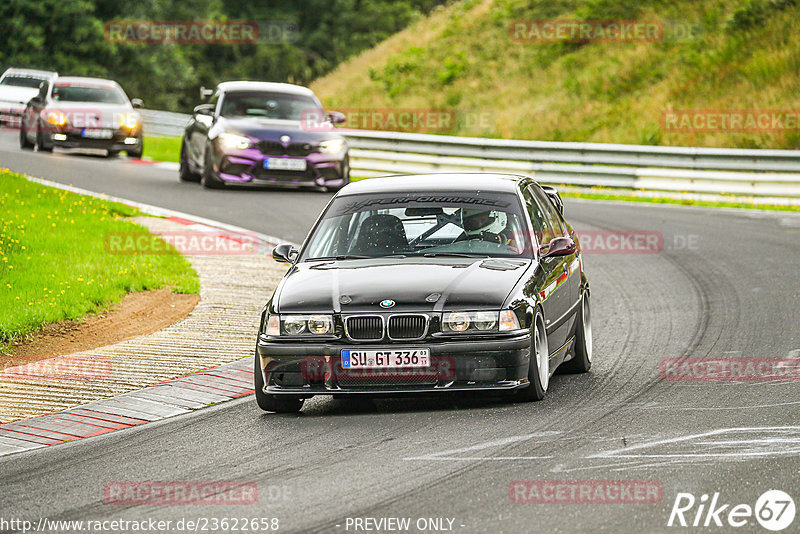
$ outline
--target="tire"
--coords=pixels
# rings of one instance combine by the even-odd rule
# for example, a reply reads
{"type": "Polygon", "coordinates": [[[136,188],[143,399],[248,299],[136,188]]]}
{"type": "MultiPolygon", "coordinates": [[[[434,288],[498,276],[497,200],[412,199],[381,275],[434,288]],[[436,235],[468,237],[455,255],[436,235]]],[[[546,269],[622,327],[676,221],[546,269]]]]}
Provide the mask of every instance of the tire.
{"type": "Polygon", "coordinates": [[[129,157],[137,159],[141,159],[141,158],[143,154],[143,139],[139,139],[139,145],[137,149],[127,150],[126,151],[126,152],[128,156],[129,157]]]}
{"type": "Polygon", "coordinates": [[[111,158],[115,157],[119,155],[120,151],[116,150],[108,150],[106,156],[107,158],[111,158]]]}
{"type": "Polygon", "coordinates": [[[574,355],[572,359],[566,362],[559,367],[559,372],[568,374],[585,373],[590,370],[592,363],[592,333],[590,303],[590,295],[587,289],[583,294],[578,320],[576,324],[575,344],[574,355]]]}
{"type": "Polygon", "coordinates": [[[185,140],[181,145],[180,157],[179,178],[180,182],[199,182],[201,177],[196,173],[191,172],[188,162],[188,157],[185,150],[185,140]]]}
{"type": "Polygon", "coordinates": [[[36,150],[42,152],[52,152],[54,146],[50,145],[47,145],[44,140],[44,135],[42,131],[41,125],[37,125],[36,142],[36,150]]]}
{"type": "Polygon", "coordinates": [[[214,175],[213,167],[209,160],[208,155],[206,155],[205,162],[203,170],[201,177],[200,182],[203,187],[207,189],[218,189],[223,188],[224,184],[219,178],[214,175]]]}
{"type": "Polygon", "coordinates": [[[349,156],[345,159],[343,176],[344,180],[343,184],[332,189],[336,191],[341,189],[350,183],[350,173],[349,156]]]}
{"type": "Polygon", "coordinates": [[[24,120],[22,120],[20,126],[20,138],[19,140],[21,149],[30,150],[35,146],[28,140],[27,136],[27,132],[24,127],[24,120]]]}
{"type": "Polygon", "coordinates": [[[262,371],[259,365],[259,357],[256,352],[254,360],[254,377],[255,395],[258,406],[264,411],[268,412],[285,413],[296,413],[300,411],[304,403],[304,399],[288,398],[280,398],[273,395],[268,395],[263,392],[263,380],[262,371]]]}
{"type": "Polygon", "coordinates": [[[344,187],[350,183],[350,173],[349,156],[345,158],[343,166],[343,175],[344,181],[341,185],[335,186],[323,186],[316,189],[317,191],[325,193],[330,192],[335,192],[340,190],[344,187]]]}
{"type": "Polygon", "coordinates": [[[547,335],[541,313],[537,312],[535,316],[532,328],[531,353],[528,377],[530,384],[527,388],[521,390],[517,393],[516,400],[521,402],[538,401],[543,399],[548,388],[550,375],[549,370],[549,347],[547,341],[547,335]]]}

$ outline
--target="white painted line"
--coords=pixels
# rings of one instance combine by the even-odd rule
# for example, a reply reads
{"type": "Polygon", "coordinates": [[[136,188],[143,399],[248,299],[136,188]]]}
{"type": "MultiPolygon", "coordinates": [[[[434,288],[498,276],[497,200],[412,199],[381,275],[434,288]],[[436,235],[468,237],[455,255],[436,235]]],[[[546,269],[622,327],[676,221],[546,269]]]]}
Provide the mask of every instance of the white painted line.
{"type": "Polygon", "coordinates": [[[675,458],[679,459],[694,458],[741,458],[779,456],[800,454],[800,426],[784,426],[782,427],[739,427],[718,429],[701,433],[653,441],[591,455],[585,458],[675,458]],[[694,451],[701,448],[700,452],[663,453],[655,453],[635,452],[673,444],[687,445],[694,451]],[[710,440],[701,439],[735,433],[757,433],[758,437],[754,438],[710,440]],[[725,452],[710,450],[730,444],[740,450],[725,452]],[[785,436],[765,437],[768,433],[782,434],[785,436]]]}

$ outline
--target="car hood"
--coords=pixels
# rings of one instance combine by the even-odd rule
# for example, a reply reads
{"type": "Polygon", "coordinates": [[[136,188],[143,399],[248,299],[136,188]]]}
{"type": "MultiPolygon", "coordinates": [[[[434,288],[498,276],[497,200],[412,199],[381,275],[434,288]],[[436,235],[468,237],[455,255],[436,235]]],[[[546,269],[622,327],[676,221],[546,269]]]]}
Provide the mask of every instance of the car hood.
{"type": "Polygon", "coordinates": [[[316,131],[303,128],[302,123],[298,121],[267,119],[242,118],[240,119],[221,119],[220,126],[223,130],[245,135],[262,140],[280,141],[282,136],[288,135],[291,139],[290,143],[313,143],[328,139],[342,137],[334,131],[316,131]]]}
{"type": "Polygon", "coordinates": [[[51,102],[47,107],[46,112],[58,110],[65,114],[70,124],[75,127],[104,128],[118,128],[121,124],[120,122],[123,115],[130,113],[137,115],[141,119],[141,115],[128,104],[115,104],[91,102],[51,102]]]}
{"type": "Polygon", "coordinates": [[[38,89],[12,86],[0,86],[0,101],[9,102],[16,104],[25,104],[38,94],[38,89]]]}
{"type": "Polygon", "coordinates": [[[388,311],[379,306],[382,301],[390,299],[396,302],[390,311],[439,311],[443,310],[500,308],[531,262],[527,259],[479,259],[421,258],[412,260],[405,259],[399,260],[351,260],[343,262],[304,262],[295,266],[285,278],[273,302],[281,313],[323,312],[327,311],[342,312],[388,311]],[[438,299],[433,300],[432,294],[439,294],[438,299]]]}

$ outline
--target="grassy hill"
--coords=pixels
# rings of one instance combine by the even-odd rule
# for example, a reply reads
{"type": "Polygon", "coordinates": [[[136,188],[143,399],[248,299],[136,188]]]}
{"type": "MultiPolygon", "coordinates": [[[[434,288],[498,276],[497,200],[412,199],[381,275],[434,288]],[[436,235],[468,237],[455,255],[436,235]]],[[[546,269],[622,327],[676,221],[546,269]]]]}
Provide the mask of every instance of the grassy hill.
{"type": "Polygon", "coordinates": [[[436,132],[460,135],[562,141],[581,141],[668,145],[773,148],[800,148],[800,125],[787,122],[773,131],[732,132],[721,128],[707,133],[691,127],[676,131],[664,127],[665,113],[671,110],[779,110],[800,112],[800,34],[795,30],[800,19],[800,0],[753,0],[746,2],[726,0],[592,0],[585,2],[565,0],[465,0],[434,10],[428,17],[341,65],[330,74],[311,84],[328,108],[350,110],[454,109],[459,119],[454,128],[436,132]],[[516,42],[509,31],[515,21],[540,21],[553,19],[658,21],[664,31],[657,40],[628,42],[516,42]],[[483,118],[476,124],[466,124],[470,116],[483,118]]]}

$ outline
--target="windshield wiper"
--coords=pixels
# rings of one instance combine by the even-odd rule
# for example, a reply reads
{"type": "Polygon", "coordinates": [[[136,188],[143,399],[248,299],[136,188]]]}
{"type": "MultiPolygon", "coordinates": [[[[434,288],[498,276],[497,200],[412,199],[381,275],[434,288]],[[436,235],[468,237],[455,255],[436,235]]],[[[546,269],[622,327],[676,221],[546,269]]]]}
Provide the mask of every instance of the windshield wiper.
{"type": "Polygon", "coordinates": [[[487,258],[491,256],[480,254],[473,254],[453,252],[430,252],[422,254],[425,257],[452,257],[475,258],[487,258]]]}
{"type": "Polygon", "coordinates": [[[366,259],[372,258],[372,256],[360,255],[355,255],[349,254],[347,255],[327,256],[321,257],[317,257],[309,258],[305,261],[309,261],[338,260],[366,259]]]}

